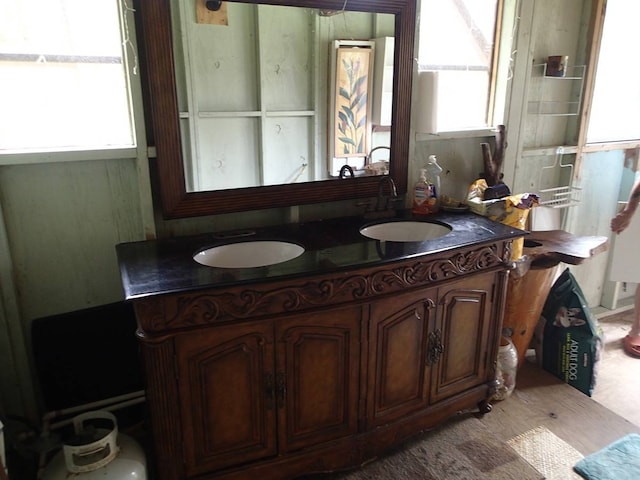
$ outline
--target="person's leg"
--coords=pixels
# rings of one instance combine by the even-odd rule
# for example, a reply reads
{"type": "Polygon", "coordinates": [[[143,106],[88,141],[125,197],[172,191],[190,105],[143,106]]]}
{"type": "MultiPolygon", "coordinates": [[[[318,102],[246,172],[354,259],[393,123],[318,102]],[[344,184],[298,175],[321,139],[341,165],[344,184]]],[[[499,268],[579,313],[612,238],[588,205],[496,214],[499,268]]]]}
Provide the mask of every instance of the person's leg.
{"type": "Polygon", "coordinates": [[[634,302],[634,313],[633,322],[629,334],[625,337],[624,342],[625,349],[628,354],[640,357],[640,285],[636,290],[634,302]]]}

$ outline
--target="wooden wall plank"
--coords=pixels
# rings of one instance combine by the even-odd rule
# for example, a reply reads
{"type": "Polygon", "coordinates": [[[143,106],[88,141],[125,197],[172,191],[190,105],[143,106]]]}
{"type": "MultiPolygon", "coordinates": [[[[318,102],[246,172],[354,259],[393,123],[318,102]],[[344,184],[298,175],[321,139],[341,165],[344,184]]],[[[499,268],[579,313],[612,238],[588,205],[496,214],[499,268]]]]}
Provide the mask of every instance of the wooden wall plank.
{"type": "Polygon", "coordinates": [[[10,249],[16,271],[16,283],[19,294],[21,314],[26,325],[32,319],[113,302],[122,298],[121,282],[114,247],[117,242],[145,239],[140,210],[135,160],[131,159],[105,160],[80,162],[3,167],[0,173],[0,187],[3,193],[3,205],[10,249]]]}

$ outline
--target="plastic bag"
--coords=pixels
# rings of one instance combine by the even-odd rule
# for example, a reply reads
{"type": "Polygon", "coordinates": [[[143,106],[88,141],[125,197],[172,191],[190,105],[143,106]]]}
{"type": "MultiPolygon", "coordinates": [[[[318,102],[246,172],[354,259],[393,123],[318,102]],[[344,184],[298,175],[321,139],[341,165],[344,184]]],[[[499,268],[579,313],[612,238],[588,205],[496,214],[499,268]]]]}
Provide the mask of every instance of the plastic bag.
{"type": "Polygon", "coordinates": [[[515,388],[516,384],[516,378],[518,366],[518,354],[516,348],[510,338],[502,336],[498,351],[496,380],[497,384],[496,390],[491,400],[503,400],[509,397],[515,388]]]}
{"type": "MultiPolygon", "coordinates": [[[[509,226],[524,230],[530,209],[538,204],[540,198],[535,194],[527,193],[512,195],[498,199],[488,200],[483,200],[484,196],[483,193],[487,186],[485,179],[480,179],[473,182],[469,188],[467,199],[467,203],[473,212],[489,218],[493,220],[509,226]]],[[[512,260],[517,261],[523,256],[524,238],[520,238],[513,241],[512,256],[512,260]]]]}
{"type": "Polygon", "coordinates": [[[600,359],[603,346],[602,338],[595,318],[587,305],[582,291],[567,267],[552,287],[543,308],[538,331],[538,344],[536,348],[537,359],[543,368],[591,397],[596,380],[598,363],[600,359]]]}

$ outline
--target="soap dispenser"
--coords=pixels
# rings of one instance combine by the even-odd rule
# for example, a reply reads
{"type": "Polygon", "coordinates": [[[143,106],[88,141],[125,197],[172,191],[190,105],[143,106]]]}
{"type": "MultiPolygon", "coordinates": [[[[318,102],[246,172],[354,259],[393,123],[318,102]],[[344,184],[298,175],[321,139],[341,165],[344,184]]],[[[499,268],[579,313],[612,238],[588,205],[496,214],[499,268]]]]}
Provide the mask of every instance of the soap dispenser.
{"type": "Polygon", "coordinates": [[[437,213],[440,208],[440,175],[443,169],[437,164],[437,159],[435,155],[429,155],[426,168],[420,170],[420,180],[415,184],[414,191],[413,213],[423,215],[437,213]]]}
{"type": "Polygon", "coordinates": [[[421,215],[428,213],[427,206],[427,202],[431,195],[430,187],[427,181],[427,174],[426,169],[420,169],[420,177],[414,187],[412,213],[421,215]]]}

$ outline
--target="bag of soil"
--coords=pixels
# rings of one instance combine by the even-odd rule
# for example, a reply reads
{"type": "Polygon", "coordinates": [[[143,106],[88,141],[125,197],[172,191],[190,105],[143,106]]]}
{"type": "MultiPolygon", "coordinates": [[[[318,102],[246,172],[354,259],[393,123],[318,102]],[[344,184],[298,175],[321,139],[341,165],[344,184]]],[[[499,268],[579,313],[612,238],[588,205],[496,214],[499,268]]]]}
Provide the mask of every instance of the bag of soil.
{"type": "Polygon", "coordinates": [[[554,283],[544,305],[540,321],[543,328],[542,341],[537,352],[542,358],[538,358],[543,368],[589,396],[593,393],[597,372],[597,365],[600,359],[603,344],[596,320],[586,303],[584,296],[576,280],[567,267],[554,283]]]}

